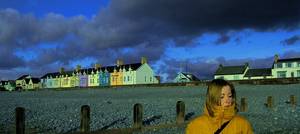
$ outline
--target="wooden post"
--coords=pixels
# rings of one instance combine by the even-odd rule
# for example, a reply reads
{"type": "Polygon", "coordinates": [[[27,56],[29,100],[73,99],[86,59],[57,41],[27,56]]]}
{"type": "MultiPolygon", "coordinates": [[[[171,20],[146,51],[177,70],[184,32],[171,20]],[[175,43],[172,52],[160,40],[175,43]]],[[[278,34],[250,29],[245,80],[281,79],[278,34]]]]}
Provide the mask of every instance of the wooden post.
{"type": "Polygon", "coordinates": [[[296,96],[295,95],[291,95],[290,98],[290,102],[293,107],[297,106],[296,105],[296,96]]]}
{"type": "Polygon", "coordinates": [[[80,132],[89,132],[90,130],[90,107],[87,105],[83,105],[81,108],[81,121],[80,128],[80,132]]]}
{"type": "Polygon", "coordinates": [[[176,110],[177,114],[176,119],[176,123],[179,124],[184,123],[185,109],[185,105],[183,101],[178,101],[176,105],[176,110]]]}
{"type": "Polygon", "coordinates": [[[273,100],[272,96],[268,96],[267,101],[267,107],[269,108],[273,108],[273,100]]]}
{"type": "Polygon", "coordinates": [[[142,128],[142,124],[143,114],[143,108],[141,104],[138,103],[134,105],[134,116],[133,114],[134,120],[133,118],[134,121],[134,123],[133,127],[136,128],[142,128]]]}
{"type": "Polygon", "coordinates": [[[16,127],[16,134],[25,134],[25,109],[22,107],[17,107],[15,110],[16,127]]]}
{"type": "Polygon", "coordinates": [[[241,98],[241,107],[240,108],[241,112],[246,112],[247,110],[247,105],[246,98],[241,98]]]}

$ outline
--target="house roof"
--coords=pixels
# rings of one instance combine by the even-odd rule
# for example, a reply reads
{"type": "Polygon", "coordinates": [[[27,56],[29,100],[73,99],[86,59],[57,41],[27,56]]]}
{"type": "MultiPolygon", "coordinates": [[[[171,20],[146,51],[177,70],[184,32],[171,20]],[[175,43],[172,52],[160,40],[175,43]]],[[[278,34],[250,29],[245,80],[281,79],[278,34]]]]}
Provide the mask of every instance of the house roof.
{"type": "Polygon", "coordinates": [[[31,79],[34,84],[41,82],[40,81],[40,79],[38,78],[26,78],[25,80],[26,84],[29,84],[30,80],[31,79]]]}
{"type": "MultiPolygon", "coordinates": [[[[102,70],[101,71],[105,72],[105,70],[106,70],[111,73],[115,70],[114,69],[120,70],[118,69],[122,68],[121,69],[125,68],[128,71],[130,67],[133,71],[138,69],[142,64],[140,63],[134,63],[132,64],[126,64],[119,66],[106,66],[102,67],[99,69],[98,70],[95,68],[80,69],[79,71],[80,73],[84,73],[84,72],[88,74],[91,74],[94,70],[94,72],[98,71],[102,70]]],[[[50,76],[53,78],[55,78],[57,76],[61,75],[61,74],[60,72],[56,72],[52,73],[48,73],[41,77],[41,79],[44,79],[50,76]]],[[[69,76],[73,74],[74,73],[76,72],[74,71],[67,71],[63,73],[62,74],[64,75],[69,75],[69,76]]]]}
{"type": "Polygon", "coordinates": [[[17,79],[17,80],[21,80],[29,76],[30,75],[22,75],[22,76],[17,79]]]}
{"type": "Polygon", "coordinates": [[[215,74],[216,75],[228,75],[239,74],[243,74],[248,66],[247,62],[245,65],[237,66],[224,66],[220,65],[215,74]]]}
{"type": "Polygon", "coordinates": [[[271,68],[264,68],[260,69],[249,69],[246,73],[244,77],[248,77],[263,76],[271,76],[272,74],[272,72],[271,68]]]}
{"type": "Polygon", "coordinates": [[[292,62],[299,61],[300,63],[300,58],[289,58],[285,59],[278,59],[277,63],[284,62],[292,62]]]}
{"type": "Polygon", "coordinates": [[[182,73],[183,75],[191,81],[199,81],[199,79],[194,75],[190,73],[182,73]]]}

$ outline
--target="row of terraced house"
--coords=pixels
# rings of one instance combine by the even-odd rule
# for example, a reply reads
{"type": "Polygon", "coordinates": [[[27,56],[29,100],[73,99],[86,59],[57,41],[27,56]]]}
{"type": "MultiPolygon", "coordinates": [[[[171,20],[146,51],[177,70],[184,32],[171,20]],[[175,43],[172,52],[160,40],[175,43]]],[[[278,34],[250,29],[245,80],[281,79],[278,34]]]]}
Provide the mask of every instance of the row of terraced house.
{"type": "Polygon", "coordinates": [[[157,84],[160,80],[159,76],[155,76],[154,72],[147,62],[147,59],[143,56],[140,63],[124,64],[122,60],[117,60],[117,64],[113,66],[101,66],[100,64],[96,64],[93,68],[89,68],[83,69],[78,65],[74,70],[66,71],[63,67],[57,72],[48,73],[40,78],[35,78],[29,75],[24,75],[19,78],[15,81],[15,89],[27,89],[50,88],[60,88],[81,87],[85,87],[108,86],[130,85],[143,84],[157,84]]]}

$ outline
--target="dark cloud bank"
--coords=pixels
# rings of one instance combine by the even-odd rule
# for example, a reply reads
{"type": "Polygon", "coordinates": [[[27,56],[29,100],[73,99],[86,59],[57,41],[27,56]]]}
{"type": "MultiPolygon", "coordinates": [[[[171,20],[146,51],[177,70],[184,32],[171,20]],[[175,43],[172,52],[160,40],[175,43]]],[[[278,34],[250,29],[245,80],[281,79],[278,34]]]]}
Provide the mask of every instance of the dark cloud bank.
{"type": "MultiPolygon", "coordinates": [[[[42,74],[46,71],[53,71],[58,69],[50,66],[55,64],[67,66],[73,61],[87,57],[94,57],[102,64],[112,64],[118,57],[127,61],[138,61],[140,56],[146,56],[153,63],[161,59],[169,66],[165,71],[166,67],[162,67],[157,71],[174,75],[180,67],[178,67],[179,63],[184,61],[171,60],[162,58],[166,47],[163,43],[168,40],[172,40],[176,42],[176,46],[180,46],[185,45],[196,37],[200,36],[204,33],[218,33],[222,36],[216,42],[216,44],[223,44],[229,41],[230,37],[225,34],[230,30],[234,30],[253,29],[259,31],[271,31],[279,28],[289,30],[299,28],[300,12],[300,0],[210,0],[192,0],[188,1],[178,0],[164,0],[160,1],[138,0],[112,0],[107,8],[102,9],[94,18],[88,19],[83,16],[75,16],[71,18],[67,18],[61,15],[50,13],[39,19],[32,14],[23,14],[13,9],[0,9],[0,58],[6,57],[8,59],[0,61],[0,70],[10,70],[25,67],[29,68],[37,74],[42,74]],[[15,49],[24,50],[33,49],[37,52],[39,58],[27,61],[15,55],[15,49]],[[56,44],[55,46],[45,49],[34,49],[43,43],[52,44],[56,44]]],[[[244,61],[227,61],[221,57],[214,63],[205,62],[205,60],[197,60],[189,61],[191,72],[199,72],[199,70],[208,70],[197,74],[199,77],[210,78],[218,64],[223,63],[241,63],[250,59],[244,59],[244,61]]],[[[289,39],[283,42],[289,45],[294,43],[299,40],[299,36],[289,39]]],[[[259,65],[264,65],[264,60],[270,60],[268,59],[250,60],[251,62],[262,63],[259,65]]]]}

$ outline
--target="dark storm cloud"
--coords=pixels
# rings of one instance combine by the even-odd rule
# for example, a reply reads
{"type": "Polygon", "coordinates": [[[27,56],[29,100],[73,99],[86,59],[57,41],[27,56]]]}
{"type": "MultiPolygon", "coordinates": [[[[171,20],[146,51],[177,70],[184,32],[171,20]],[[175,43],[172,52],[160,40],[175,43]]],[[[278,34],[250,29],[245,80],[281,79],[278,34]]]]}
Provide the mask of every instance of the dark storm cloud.
{"type": "Polygon", "coordinates": [[[230,37],[227,35],[223,33],[219,35],[221,36],[216,40],[215,44],[217,44],[218,45],[228,43],[226,42],[230,41],[230,37]]]}
{"type": "Polygon", "coordinates": [[[20,67],[25,65],[25,62],[20,58],[13,54],[9,48],[2,47],[0,43],[0,58],[1,56],[0,63],[0,71],[2,70],[6,70],[14,68],[20,67]]]}
{"type": "Polygon", "coordinates": [[[294,45],[298,42],[300,41],[300,36],[298,35],[294,35],[296,36],[293,36],[289,38],[282,41],[283,44],[286,45],[294,45]]]}
{"type": "MultiPolygon", "coordinates": [[[[41,18],[37,18],[32,14],[22,14],[13,9],[4,9],[0,10],[0,45],[7,50],[7,54],[13,58],[14,62],[1,63],[1,66],[10,67],[21,67],[25,61],[22,61],[13,54],[16,49],[33,48],[40,44],[46,43],[49,44],[54,43],[60,45],[59,49],[42,50],[38,54],[39,59],[34,59],[32,63],[26,64],[33,68],[37,68],[41,65],[51,64],[58,62],[67,65],[71,61],[88,57],[94,57],[104,63],[111,63],[121,56],[124,59],[138,59],[142,56],[151,57],[150,60],[155,61],[161,59],[166,47],[163,42],[167,40],[171,40],[175,41],[175,45],[187,45],[195,38],[206,32],[213,33],[226,33],[230,30],[241,30],[247,28],[262,31],[271,30],[279,28],[293,29],[299,27],[300,13],[299,7],[300,1],[296,0],[283,1],[281,0],[266,0],[262,1],[258,0],[189,0],[191,1],[175,0],[152,1],[146,0],[112,0],[108,6],[102,10],[93,18],[88,20],[82,16],[76,16],[68,18],[58,14],[50,13],[41,18]],[[133,49],[132,53],[122,51],[127,48],[133,49]]],[[[225,43],[229,40],[229,36],[221,36],[218,42],[225,43]]]]}

